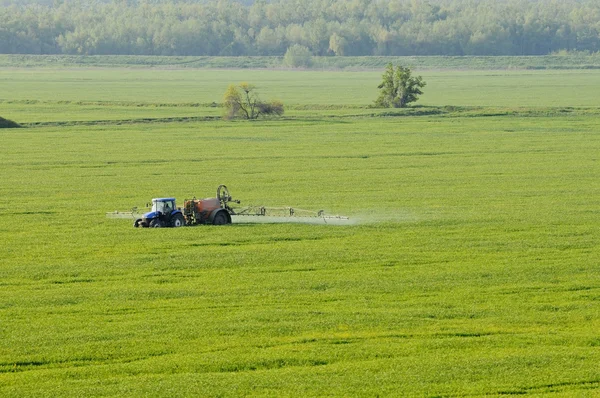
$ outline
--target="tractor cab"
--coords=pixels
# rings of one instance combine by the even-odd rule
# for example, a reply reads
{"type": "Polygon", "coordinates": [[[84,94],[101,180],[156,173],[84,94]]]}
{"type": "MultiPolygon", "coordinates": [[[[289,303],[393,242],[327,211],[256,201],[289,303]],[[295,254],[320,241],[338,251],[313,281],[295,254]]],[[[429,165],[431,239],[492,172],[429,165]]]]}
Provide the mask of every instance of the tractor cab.
{"type": "Polygon", "coordinates": [[[175,198],[156,198],[152,200],[152,207],[150,212],[145,213],[141,219],[137,219],[134,224],[135,227],[150,227],[154,228],[161,227],[179,227],[185,225],[185,220],[181,210],[176,208],[176,203],[175,198]]]}
{"type": "Polygon", "coordinates": [[[159,198],[152,200],[152,212],[158,212],[164,214],[170,214],[175,208],[175,198],[159,198]]]}

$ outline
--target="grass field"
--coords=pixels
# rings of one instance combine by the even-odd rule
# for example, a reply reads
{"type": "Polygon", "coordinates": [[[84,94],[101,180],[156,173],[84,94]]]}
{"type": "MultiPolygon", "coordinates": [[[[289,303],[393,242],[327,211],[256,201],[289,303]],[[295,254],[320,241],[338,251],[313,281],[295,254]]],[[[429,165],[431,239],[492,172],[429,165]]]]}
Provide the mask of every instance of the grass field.
{"type": "MultiPolygon", "coordinates": [[[[342,72],[243,70],[175,70],[126,69],[117,71],[109,69],[74,69],[67,72],[53,69],[0,70],[0,101],[27,101],[34,100],[53,103],[68,101],[76,102],[92,101],[118,105],[168,104],[173,105],[207,105],[221,102],[228,84],[246,81],[255,84],[262,98],[279,98],[285,105],[356,106],[371,106],[377,97],[377,86],[380,82],[382,72],[342,72]]],[[[435,72],[425,71],[421,74],[427,83],[424,94],[418,105],[434,106],[549,107],[595,107],[600,106],[596,89],[600,86],[600,73],[593,71],[448,71],[435,72]]],[[[10,109],[0,105],[5,117],[10,118],[10,109]]],[[[51,120],[62,115],[56,115],[50,108],[51,120]]],[[[23,118],[29,118],[26,109],[23,118]]]]}
{"type": "Polygon", "coordinates": [[[1,69],[0,116],[24,123],[40,123],[26,128],[0,130],[0,237],[3,243],[0,261],[0,396],[465,396],[508,395],[597,396],[600,392],[600,228],[600,104],[595,93],[600,73],[592,71],[491,73],[427,72],[423,108],[397,113],[370,109],[380,72],[195,71],[1,69]],[[211,196],[221,182],[246,204],[289,205],[351,216],[356,224],[343,226],[292,224],[245,224],[150,230],[135,230],[127,220],[106,220],[105,212],[143,205],[153,197],[174,196],[178,199],[211,196]],[[220,115],[210,103],[219,99],[228,81],[256,82],[267,99],[275,94],[290,106],[285,119],[253,122],[192,119],[220,115]]]}
{"type": "MultiPolygon", "coordinates": [[[[227,84],[247,81],[256,85],[262,98],[279,98],[287,105],[320,105],[371,106],[377,96],[377,86],[381,80],[382,71],[373,72],[234,70],[208,70],[90,69],[81,68],[65,71],[50,69],[0,69],[0,101],[31,100],[58,102],[63,101],[100,101],[109,103],[148,104],[203,104],[220,103],[227,84]]],[[[463,71],[419,72],[427,83],[425,94],[417,104],[433,106],[450,105],[454,106],[549,107],[575,107],[598,106],[597,87],[600,87],[600,74],[596,71],[574,71],[463,71]]]]}
{"type": "MultiPolygon", "coordinates": [[[[507,70],[517,69],[521,70],[582,69],[600,69],[600,53],[587,54],[582,52],[542,56],[415,56],[393,57],[375,56],[347,57],[331,56],[313,57],[311,69],[321,70],[334,69],[358,70],[375,69],[382,69],[390,62],[420,69],[491,70],[507,70]]],[[[105,56],[41,55],[14,55],[0,54],[0,67],[14,67],[18,68],[29,67],[105,67],[112,68],[137,67],[180,68],[194,69],[198,68],[233,69],[282,68],[284,57],[270,56],[223,57],[199,56],[105,56]]]]}

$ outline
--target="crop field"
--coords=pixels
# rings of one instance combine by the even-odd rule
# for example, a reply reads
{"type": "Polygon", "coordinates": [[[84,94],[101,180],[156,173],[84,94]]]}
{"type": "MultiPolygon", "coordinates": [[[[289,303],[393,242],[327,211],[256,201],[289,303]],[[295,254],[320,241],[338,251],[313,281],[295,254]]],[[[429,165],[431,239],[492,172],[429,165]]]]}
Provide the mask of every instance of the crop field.
{"type": "MultiPolygon", "coordinates": [[[[372,105],[377,96],[377,88],[382,71],[349,72],[331,71],[223,70],[83,69],[47,69],[3,69],[0,74],[0,101],[41,102],[91,102],[112,105],[123,105],[166,104],[184,106],[220,103],[228,84],[246,81],[255,84],[263,99],[275,98],[282,100],[286,105],[355,106],[365,106],[372,105]]],[[[542,107],[589,107],[598,105],[597,87],[600,87],[600,72],[587,70],[553,71],[417,71],[427,82],[425,94],[417,104],[425,106],[435,106],[542,107]]],[[[61,116],[70,118],[71,109],[66,108],[67,116],[50,110],[52,121],[61,116]]],[[[7,104],[0,102],[4,113],[10,115],[4,108],[7,104]]],[[[109,112],[98,111],[101,118],[109,112]]],[[[30,120],[25,112],[24,120],[30,120]]],[[[193,116],[202,111],[194,111],[193,116]]]]}
{"type": "Polygon", "coordinates": [[[371,109],[381,72],[303,71],[1,68],[0,116],[22,123],[25,128],[0,130],[0,377],[0,397],[165,396],[497,396],[506,395],[597,396],[600,392],[600,131],[599,71],[424,71],[427,86],[418,106],[405,110],[371,109]],[[154,197],[175,196],[181,205],[184,198],[213,196],[217,185],[224,183],[242,204],[286,205],[350,216],[350,225],[257,223],[163,229],[133,229],[131,221],[108,219],[104,213],[142,205],[154,197]],[[287,107],[283,118],[249,122],[220,120],[219,102],[228,83],[254,82],[263,98],[280,98],[287,107]]]}

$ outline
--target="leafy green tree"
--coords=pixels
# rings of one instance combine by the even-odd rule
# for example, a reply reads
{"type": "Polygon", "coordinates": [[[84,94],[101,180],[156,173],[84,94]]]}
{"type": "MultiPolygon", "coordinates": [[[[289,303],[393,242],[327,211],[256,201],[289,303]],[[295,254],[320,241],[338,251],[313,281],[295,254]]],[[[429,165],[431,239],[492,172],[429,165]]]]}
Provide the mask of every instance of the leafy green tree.
{"type": "Polygon", "coordinates": [[[283,61],[283,65],[290,67],[310,67],[312,64],[312,53],[306,46],[295,44],[289,47],[284,56],[283,61]]]}
{"type": "Polygon", "coordinates": [[[377,87],[381,90],[379,96],[375,102],[376,106],[383,107],[390,107],[401,108],[405,107],[410,103],[418,100],[418,96],[424,93],[420,90],[426,85],[421,76],[414,77],[410,68],[401,66],[394,67],[393,63],[389,63],[382,77],[384,81],[377,87]]]}
{"type": "Polygon", "coordinates": [[[346,51],[347,43],[346,39],[338,34],[339,33],[334,32],[331,36],[330,38],[329,45],[329,50],[338,56],[342,56],[346,55],[346,51]]]}
{"type": "Polygon", "coordinates": [[[257,49],[261,55],[270,55],[281,54],[280,49],[281,49],[284,37],[277,30],[267,27],[263,27],[257,35],[255,39],[257,49]]]}
{"type": "Polygon", "coordinates": [[[356,0],[96,0],[0,0],[0,53],[17,54],[126,54],[216,56],[264,55],[283,56],[292,45],[306,46],[313,55],[365,56],[374,55],[396,56],[419,55],[543,55],[562,50],[600,52],[600,0],[396,0],[390,1],[356,0]]]}
{"type": "Polygon", "coordinates": [[[270,102],[262,102],[256,92],[256,86],[245,82],[237,85],[230,84],[224,94],[223,102],[225,110],[224,118],[227,120],[238,118],[247,119],[256,119],[260,116],[273,115],[281,116],[284,112],[284,104],[277,100],[273,100],[270,102]]]}

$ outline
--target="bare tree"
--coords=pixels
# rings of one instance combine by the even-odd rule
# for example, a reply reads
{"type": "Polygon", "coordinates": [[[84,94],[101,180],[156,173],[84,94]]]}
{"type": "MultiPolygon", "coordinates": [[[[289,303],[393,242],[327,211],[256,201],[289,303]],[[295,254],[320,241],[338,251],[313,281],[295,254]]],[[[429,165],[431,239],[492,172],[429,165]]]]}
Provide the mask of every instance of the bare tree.
{"type": "Polygon", "coordinates": [[[224,118],[230,120],[235,118],[250,119],[256,119],[262,115],[274,115],[281,116],[284,112],[284,106],[280,101],[274,100],[270,102],[265,102],[261,101],[256,92],[256,86],[243,82],[236,86],[232,84],[229,85],[224,95],[224,103],[225,113],[224,118]]]}

